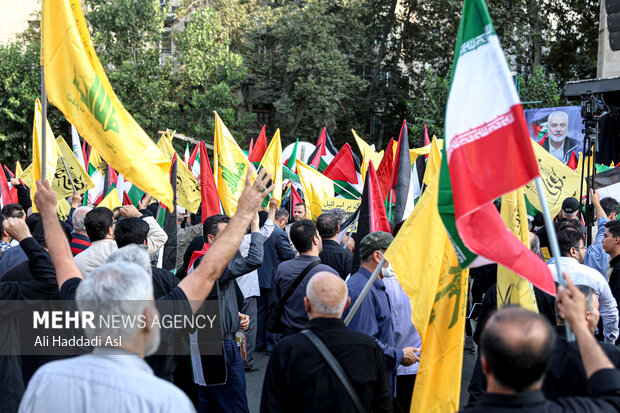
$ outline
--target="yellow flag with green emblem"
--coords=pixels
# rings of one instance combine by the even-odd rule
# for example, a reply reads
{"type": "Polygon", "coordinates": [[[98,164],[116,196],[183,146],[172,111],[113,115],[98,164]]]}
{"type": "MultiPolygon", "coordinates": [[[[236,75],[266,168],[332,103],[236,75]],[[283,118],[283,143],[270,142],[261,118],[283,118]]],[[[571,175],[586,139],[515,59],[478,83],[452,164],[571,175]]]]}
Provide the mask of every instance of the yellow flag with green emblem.
{"type": "Polygon", "coordinates": [[[41,63],[44,67],[45,81],[48,98],[76,128],[79,132],[101,155],[110,165],[140,189],[167,205],[173,205],[173,191],[168,179],[170,161],[166,158],[122,105],[112,88],[101,64],[96,55],[79,0],[43,0],[41,22],[41,63]]]}
{"type": "Polygon", "coordinates": [[[334,197],[334,182],[315,169],[310,167],[297,159],[297,171],[300,179],[305,202],[308,219],[316,220],[321,213],[324,200],[334,197]]]}
{"type": "Polygon", "coordinates": [[[411,407],[411,412],[458,412],[460,396],[467,286],[469,275],[469,270],[462,270],[439,214],[437,205],[438,187],[438,174],[432,181],[420,198],[413,211],[386,252],[385,257],[393,268],[395,274],[411,302],[412,314],[412,321],[423,341],[420,366],[417,375],[411,407]]]}
{"type": "MultiPolygon", "coordinates": [[[[498,265],[497,276],[497,308],[501,309],[504,305],[515,304],[534,312],[538,312],[534,291],[531,283],[516,274],[505,267],[498,265]]],[[[529,246],[529,235],[527,214],[524,196],[522,188],[502,196],[500,213],[508,229],[525,244],[529,246]]]]}
{"type": "Polygon", "coordinates": [[[282,196],[282,184],[283,180],[282,159],[282,148],[280,134],[280,130],[277,129],[260,163],[260,165],[266,169],[271,174],[273,183],[276,184],[271,196],[277,201],[279,206],[281,204],[282,196]]]}
{"type": "MultiPolygon", "coordinates": [[[[245,179],[248,169],[255,170],[219,116],[215,111],[215,118],[214,149],[214,173],[220,199],[225,212],[228,216],[232,216],[236,211],[238,201],[245,184],[245,179]]],[[[256,178],[256,173],[252,172],[252,179],[256,178]]]]}

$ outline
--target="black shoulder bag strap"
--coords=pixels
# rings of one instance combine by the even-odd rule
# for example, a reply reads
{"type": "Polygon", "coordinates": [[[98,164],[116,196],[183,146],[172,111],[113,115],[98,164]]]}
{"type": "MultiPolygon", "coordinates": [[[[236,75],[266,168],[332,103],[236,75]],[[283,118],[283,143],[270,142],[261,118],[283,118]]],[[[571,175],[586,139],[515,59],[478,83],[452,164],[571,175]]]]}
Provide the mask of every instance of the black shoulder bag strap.
{"type": "Polygon", "coordinates": [[[323,357],[334,372],[344,388],[358,413],[362,413],[367,412],[359,398],[341,366],[329,350],[316,334],[309,330],[305,329],[300,332],[305,335],[316,348],[323,357]]]}
{"type": "Polygon", "coordinates": [[[320,260],[316,260],[311,263],[307,266],[304,269],[300,274],[293,282],[284,295],[281,300],[282,305],[285,305],[289,298],[290,298],[297,288],[305,278],[310,271],[322,262],[320,260]]]}

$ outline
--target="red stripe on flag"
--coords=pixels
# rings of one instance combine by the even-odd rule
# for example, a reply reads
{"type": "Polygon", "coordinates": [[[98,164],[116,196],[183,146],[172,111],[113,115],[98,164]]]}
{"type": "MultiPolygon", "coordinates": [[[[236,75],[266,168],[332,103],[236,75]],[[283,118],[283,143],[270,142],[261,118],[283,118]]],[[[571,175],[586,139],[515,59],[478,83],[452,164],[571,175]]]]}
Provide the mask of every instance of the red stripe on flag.
{"type": "MultiPolygon", "coordinates": [[[[503,194],[525,185],[539,174],[526,126],[521,105],[517,104],[512,107],[509,113],[505,114],[478,128],[456,137],[456,149],[452,150],[448,160],[454,197],[455,215],[457,220],[464,215],[494,200],[503,194]],[[512,122],[502,126],[508,122],[512,116],[512,122]]],[[[449,147],[453,147],[452,140],[449,147]]]]}
{"type": "Polygon", "coordinates": [[[368,191],[371,229],[370,232],[381,231],[391,233],[390,225],[387,216],[379,182],[373,163],[369,161],[368,171],[369,179],[368,181],[369,185],[368,191]]]}
{"type": "Polygon", "coordinates": [[[203,223],[207,217],[222,213],[221,203],[215,183],[215,179],[211,167],[205,144],[201,141],[199,142],[200,150],[200,166],[201,170],[200,175],[201,199],[201,219],[203,223]]]}

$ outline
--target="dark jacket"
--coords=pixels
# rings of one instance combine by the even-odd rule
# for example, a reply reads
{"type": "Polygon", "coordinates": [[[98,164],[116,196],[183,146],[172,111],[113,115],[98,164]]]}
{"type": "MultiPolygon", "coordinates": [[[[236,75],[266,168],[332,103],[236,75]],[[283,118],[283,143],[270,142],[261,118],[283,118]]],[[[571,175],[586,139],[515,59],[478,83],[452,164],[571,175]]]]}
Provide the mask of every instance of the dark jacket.
{"type": "Polygon", "coordinates": [[[612,271],[609,277],[609,286],[611,290],[612,294],[616,300],[617,303],[620,303],[620,255],[612,259],[611,259],[609,264],[612,271]]]}
{"type": "MultiPolygon", "coordinates": [[[[283,338],[274,348],[266,371],[263,385],[260,411],[272,413],[283,412],[355,412],[352,403],[333,371],[308,338],[299,333],[283,338]]],[[[337,360],[346,374],[360,400],[368,412],[392,412],[392,396],[388,382],[383,353],[373,339],[368,336],[347,328],[342,320],[336,319],[319,318],[309,321],[306,327],[317,335],[337,360]]]]}
{"type": "Polygon", "coordinates": [[[337,242],[332,240],[323,240],[322,245],[323,245],[323,249],[319,256],[322,263],[329,266],[338,272],[343,281],[351,272],[353,254],[347,249],[346,249],[337,242]]]}
{"type": "MultiPolygon", "coordinates": [[[[563,157],[562,162],[566,164],[570,159],[572,152],[577,150],[579,143],[578,141],[567,136],[564,141],[563,146],[563,153],[564,153],[563,157]]],[[[549,152],[550,138],[548,137],[543,143],[542,147],[549,152]]]]}
{"type": "Polygon", "coordinates": [[[464,411],[473,413],[483,412],[506,413],[510,412],[545,413],[561,413],[573,412],[578,413],[601,412],[620,412],[620,369],[604,369],[594,373],[587,382],[587,388],[592,398],[578,397],[561,398],[553,401],[545,399],[542,391],[534,391],[511,395],[485,393],[476,405],[464,411]]]}
{"type": "Polygon", "coordinates": [[[264,255],[263,264],[258,268],[259,288],[273,289],[275,286],[275,275],[278,267],[282,262],[295,258],[295,253],[291,247],[287,233],[275,224],[272,234],[264,243],[264,255]]]}

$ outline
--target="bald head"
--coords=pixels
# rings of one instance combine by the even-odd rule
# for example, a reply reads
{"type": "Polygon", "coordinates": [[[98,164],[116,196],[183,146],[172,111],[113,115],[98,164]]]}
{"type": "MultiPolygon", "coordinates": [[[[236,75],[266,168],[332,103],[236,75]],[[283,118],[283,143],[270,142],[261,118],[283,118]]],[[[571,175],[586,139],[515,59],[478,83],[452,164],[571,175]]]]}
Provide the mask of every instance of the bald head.
{"type": "Polygon", "coordinates": [[[323,271],[316,274],[311,278],[307,286],[305,300],[306,310],[310,319],[319,317],[326,318],[340,318],[350,300],[348,296],[348,290],[344,281],[338,276],[328,272],[323,271]]]}
{"type": "Polygon", "coordinates": [[[481,338],[481,347],[485,374],[492,375],[494,380],[504,387],[517,392],[531,390],[541,383],[541,379],[549,364],[555,345],[555,333],[550,324],[539,315],[519,307],[507,307],[493,314],[486,325],[481,338]]]}

